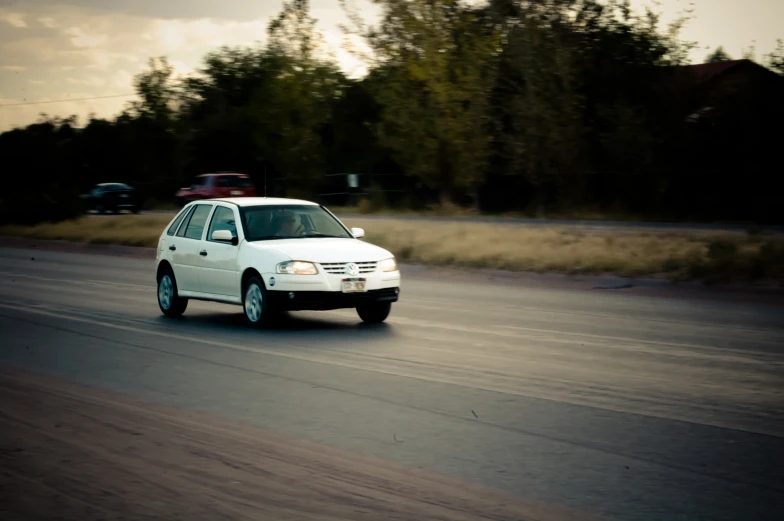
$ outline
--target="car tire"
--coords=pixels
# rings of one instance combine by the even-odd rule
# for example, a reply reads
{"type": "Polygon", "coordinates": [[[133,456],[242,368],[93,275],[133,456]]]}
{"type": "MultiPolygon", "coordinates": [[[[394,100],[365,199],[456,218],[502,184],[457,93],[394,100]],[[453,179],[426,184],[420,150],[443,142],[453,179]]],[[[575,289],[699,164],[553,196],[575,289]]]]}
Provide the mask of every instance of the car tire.
{"type": "Polygon", "coordinates": [[[359,316],[363,322],[373,324],[384,322],[390,314],[391,308],[391,302],[383,302],[381,303],[376,303],[359,306],[356,309],[359,316]]]}
{"type": "Polygon", "coordinates": [[[261,278],[257,276],[252,276],[246,283],[243,288],[242,306],[245,323],[252,328],[260,329],[269,325],[271,317],[274,317],[274,312],[270,307],[265,286],[261,278]]]}
{"type": "Polygon", "coordinates": [[[164,315],[168,317],[178,317],[182,315],[186,309],[188,304],[188,299],[179,296],[175,276],[171,269],[167,269],[162,272],[158,278],[157,293],[159,306],[164,315]]]}

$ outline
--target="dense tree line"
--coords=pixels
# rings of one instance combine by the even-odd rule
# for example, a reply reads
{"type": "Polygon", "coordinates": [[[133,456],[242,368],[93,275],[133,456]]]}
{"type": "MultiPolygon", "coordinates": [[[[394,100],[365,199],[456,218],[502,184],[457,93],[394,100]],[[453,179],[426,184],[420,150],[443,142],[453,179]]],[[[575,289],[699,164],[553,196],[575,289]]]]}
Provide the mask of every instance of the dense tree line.
{"type": "MultiPolygon", "coordinates": [[[[694,123],[693,79],[682,72],[692,45],[677,37],[685,17],[662,29],[654,12],[635,13],[624,0],[492,0],[479,6],[459,0],[373,0],[383,9],[380,23],[369,27],[349,3],[344,5],[352,24],[345,29],[366,42],[372,67],[362,79],[348,79],[323,52],[307,0],[289,0],[269,26],[265,46],[218,49],[206,56],[198,75],[179,82],[165,57],[150,59],[149,68],[134,79],[139,100],[113,120],[92,118],[80,127],[74,119],[49,118],[0,135],[0,148],[6,167],[0,204],[3,220],[67,217],[78,210],[78,194],[99,181],[123,181],[140,189],[149,200],[170,201],[175,190],[197,174],[215,171],[244,171],[260,186],[268,179],[270,195],[318,198],[328,173],[385,174],[374,179],[394,180],[396,192],[379,191],[389,185],[379,180],[369,187],[374,203],[421,208],[432,203],[468,205],[486,211],[567,212],[591,210],[655,218],[781,221],[782,211],[772,193],[781,139],[782,106],[765,102],[763,110],[744,101],[694,123]],[[37,207],[35,218],[22,208],[37,207]]],[[[768,69],[784,75],[782,45],[764,59],[768,69]]],[[[706,61],[719,62],[730,58],[720,48],[706,61]]],[[[781,99],[781,87],[773,81],[773,95],[781,99]]]]}

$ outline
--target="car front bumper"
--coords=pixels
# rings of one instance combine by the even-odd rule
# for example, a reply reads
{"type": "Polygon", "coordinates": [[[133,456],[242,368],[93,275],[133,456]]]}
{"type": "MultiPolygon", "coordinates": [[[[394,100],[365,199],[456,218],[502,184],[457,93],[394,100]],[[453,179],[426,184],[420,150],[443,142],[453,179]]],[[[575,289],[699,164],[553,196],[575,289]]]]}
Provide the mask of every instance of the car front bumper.
{"type": "Polygon", "coordinates": [[[270,304],[281,309],[293,311],[302,310],[325,310],[347,308],[354,308],[360,305],[378,302],[397,302],[400,291],[400,272],[376,272],[357,276],[366,280],[366,291],[358,293],[342,293],[342,279],[355,277],[321,272],[317,275],[309,276],[300,275],[268,274],[263,275],[270,304]]]}
{"type": "Polygon", "coordinates": [[[377,303],[396,302],[399,296],[399,288],[385,288],[383,289],[370,290],[360,293],[346,293],[330,291],[268,291],[267,295],[271,306],[275,309],[292,311],[313,310],[328,310],[348,308],[355,308],[362,305],[377,303]]]}

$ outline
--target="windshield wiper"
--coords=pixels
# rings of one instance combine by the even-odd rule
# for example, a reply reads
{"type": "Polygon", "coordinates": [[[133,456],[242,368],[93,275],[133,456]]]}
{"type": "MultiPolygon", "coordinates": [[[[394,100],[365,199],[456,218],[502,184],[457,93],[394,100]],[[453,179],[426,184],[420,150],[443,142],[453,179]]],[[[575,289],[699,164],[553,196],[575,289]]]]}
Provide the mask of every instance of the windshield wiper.
{"type": "Polygon", "coordinates": [[[312,234],[308,234],[300,236],[300,238],[341,238],[343,237],[333,235],[318,233],[310,233],[312,234]]]}

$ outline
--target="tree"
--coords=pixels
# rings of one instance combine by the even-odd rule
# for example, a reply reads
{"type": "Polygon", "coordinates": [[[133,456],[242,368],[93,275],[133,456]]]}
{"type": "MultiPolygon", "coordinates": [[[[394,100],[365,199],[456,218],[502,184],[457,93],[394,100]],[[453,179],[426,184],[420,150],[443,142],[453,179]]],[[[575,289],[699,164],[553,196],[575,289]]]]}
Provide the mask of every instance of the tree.
{"type": "Polygon", "coordinates": [[[310,14],[309,0],[290,0],[284,2],[282,11],[268,24],[269,48],[271,52],[285,55],[298,60],[303,66],[314,62],[316,52],[321,48],[323,40],[315,26],[317,22],[310,14]]]}
{"type": "Polygon", "coordinates": [[[676,98],[666,88],[665,67],[681,64],[690,44],[677,40],[677,32],[684,22],[674,23],[663,35],[658,29],[658,16],[650,11],[640,14],[633,13],[628,2],[600,2],[592,0],[547,0],[509,3],[497,0],[492,9],[497,22],[507,27],[492,103],[495,141],[493,162],[498,169],[523,179],[524,183],[509,183],[518,189],[517,199],[523,204],[548,205],[562,208],[611,201],[625,185],[630,199],[638,190],[640,179],[656,169],[658,144],[664,137],[676,98]]]}
{"type": "MultiPolygon", "coordinates": [[[[382,15],[376,26],[366,26],[356,11],[348,13],[364,46],[368,73],[360,80],[348,80],[325,50],[308,0],[286,0],[280,13],[269,24],[267,45],[215,49],[206,55],[196,76],[177,80],[166,57],[150,59],[149,68],[133,79],[138,99],[116,119],[89,119],[83,129],[77,120],[46,117],[27,127],[0,134],[0,153],[8,164],[24,164],[37,183],[12,174],[4,179],[7,190],[0,195],[0,212],[16,219],[42,218],[21,212],[26,208],[47,208],[44,214],[58,218],[72,214],[77,191],[103,180],[125,181],[142,189],[149,198],[167,199],[192,175],[221,169],[248,172],[260,188],[266,171],[275,195],[318,197],[326,173],[350,172],[403,174],[407,203],[420,207],[440,199],[498,211],[534,208],[630,212],[657,217],[678,217],[699,205],[708,217],[736,208],[749,215],[781,215],[773,197],[759,209],[730,202],[746,185],[760,191],[754,176],[779,139],[775,81],[769,81],[771,94],[752,95],[722,119],[715,110],[695,124],[683,121],[700,108],[682,68],[694,43],[680,41],[678,34],[689,18],[688,12],[661,29],[657,13],[633,11],[629,0],[376,0],[382,15]],[[716,148],[728,151],[706,167],[716,148]],[[711,168],[710,183],[697,175],[711,168]],[[287,191],[272,180],[285,178],[287,191]],[[737,184],[739,170],[747,183],[737,184]],[[765,125],[753,122],[762,113],[765,125]]],[[[764,57],[766,66],[784,75],[784,43],[764,57]]],[[[720,47],[707,60],[731,59],[720,47]]]]}
{"type": "Polygon", "coordinates": [[[155,58],[150,58],[148,63],[150,68],[134,77],[134,87],[141,101],[132,103],[133,110],[137,115],[154,120],[167,127],[175,114],[172,105],[176,98],[176,93],[172,76],[174,68],[169,63],[166,56],[155,58]]]}
{"type": "Polygon", "coordinates": [[[155,192],[172,189],[179,179],[180,144],[175,127],[177,115],[176,106],[179,100],[178,89],[173,77],[174,68],[163,55],[157,58],[149,58],[149,69],[135,76],[134,85],[140,100],[132,103],[130,112],[123,117],[118,118],[118,125],[122,130],[121,134],[129,149],[137,151],[132,157],[133,171],[128,182],[141,188],[142,186],[155,192]]]}
{"type": "Polygon", "coordinates": [[[459,0],[373,0],[382,8],[382,19],[379,27],[370,27],[363,35],[375,53],[377,71],[384,81],[376,82],[377,90],[373,93],[383,110],[377,130],[380,141],[386,147],[408,175],[415,176],[425,188],[438,192],[442,202],[447,202],[460,192],[474,195],[478,182],[482,179],[490,138],[486,126],[487,88],[492,72],[490,64],[499,43],[499,35],[496,30],[481,23],[478,15],[459,0]]]}
{"type": "Polygon", "coordinates": [[[323,179],[327,165],[325,147],[322,138],[324,130],[330,123],[333,103],[341,97],[345,87],[345,79],[333,62],[323,59],[320,55],[320,34],[315,26],[316,20],[309,15],[309,0],[292,0],[284,3],[283,10],[268,26],[269,44],[265,59],[276,71],[272,87],[263,98],[257,96],[252,104],[255,121],[257,142],[268,150],[278,172],[286,177],[288,186],[287,193],[293,196],[310,196],[323,179]]]}
{"type": "Polygon", "coordinates": [[[724,49],[722,46],[720,46],[717,48],[705,58],[705,63],[715,63],[729,61],[733,59],[730,56],[724,49]]]}
{"type": "Polygon", "coordinates": [[[79,190],[84,188],[84,183],[78,150],[79,134],[74,127],[77,121],[75,116],[64,118],[41,115],[37,122],[23,128],[19,128],[0,134],[0,152],[8,168],[3,169],[9,173],[3,177],[3,190],[0,194],[0,223],[32,224],[44,221],[72,218],[80,212],[79,190]]]}
{"type": "Polygon", "coordinates": [[[781,75],[784,76],[784,40],[778,38],[775,50],[765,56],[765,64],[768,68],[781,75]]]}

